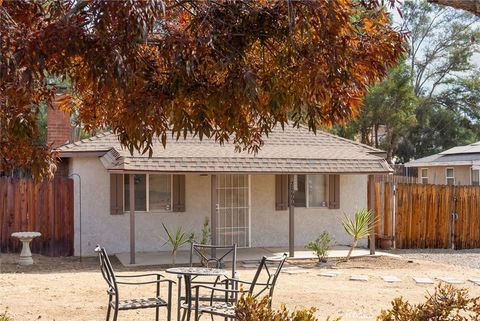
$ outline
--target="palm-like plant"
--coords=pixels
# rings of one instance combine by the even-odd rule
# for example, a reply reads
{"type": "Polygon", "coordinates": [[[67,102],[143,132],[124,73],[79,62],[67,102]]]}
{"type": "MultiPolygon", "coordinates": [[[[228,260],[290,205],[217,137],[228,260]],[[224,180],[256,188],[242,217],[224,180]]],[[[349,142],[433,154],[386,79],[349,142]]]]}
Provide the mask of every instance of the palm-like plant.
{"type": "Polygon", "coordinates": [[[189,242],[192,242],[194,238],[194,234],[193,233],[189,233],[189,234],[182,230],[182,227],[178,227],[176,231],[174,233],[170,230],[162,223],[162,225],[167,235],[167,238],[162,238],[165,242],[162,246],[167,245],[165,244],[170,244],[172,248],[171,252],[172,256],[172,264],[175,265],[176,263],[176,254],[179,248],[183,245],[189,242]]]}
{"type": "Polygon", "coordinates": [[[353,219],[345,214],[344,213],[344,218],[342,222],[341,222],[343,227],[348,234],[353,237],[352,245],[347,255],[346,260],[348,261],[354,249],[357,245],[358,241],[369,236],[375,223],[373,220],[373,213],[369,210],[364,208],[359,210],[355,211],[353,219]]]}

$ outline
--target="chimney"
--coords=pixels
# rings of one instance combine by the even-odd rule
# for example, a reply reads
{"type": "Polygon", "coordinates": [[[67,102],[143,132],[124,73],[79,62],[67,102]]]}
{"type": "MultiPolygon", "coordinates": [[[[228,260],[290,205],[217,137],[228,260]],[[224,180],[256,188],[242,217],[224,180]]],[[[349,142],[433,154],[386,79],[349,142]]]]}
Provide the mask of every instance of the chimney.
{"type": "Polygon", "coordinates": [[[71,115],[70,113],[59,109],[55,103],[53,108],[48,108],[47,115],[47,142],[50,147],[54,149],[62,145],[71,141],[71,135],[72,131],[70,119],[71,115]]]}

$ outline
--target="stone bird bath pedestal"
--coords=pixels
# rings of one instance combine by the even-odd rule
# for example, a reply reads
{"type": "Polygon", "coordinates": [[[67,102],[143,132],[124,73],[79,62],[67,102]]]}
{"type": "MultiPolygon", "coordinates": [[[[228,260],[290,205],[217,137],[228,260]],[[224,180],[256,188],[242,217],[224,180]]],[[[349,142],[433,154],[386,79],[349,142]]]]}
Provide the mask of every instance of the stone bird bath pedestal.
{"type": "Polygon", "coordinates": [[[32,254],[30,248],[30,242],[36,237],[42,236],[41,235],[41,233],[37,232],[16,232],[11,234],[11,236],[17,238],[21,241],[23,245],[19,261],[18,259],[18,264],[21,265],[31,265],[35,262],[33,262],[32,254]]]}

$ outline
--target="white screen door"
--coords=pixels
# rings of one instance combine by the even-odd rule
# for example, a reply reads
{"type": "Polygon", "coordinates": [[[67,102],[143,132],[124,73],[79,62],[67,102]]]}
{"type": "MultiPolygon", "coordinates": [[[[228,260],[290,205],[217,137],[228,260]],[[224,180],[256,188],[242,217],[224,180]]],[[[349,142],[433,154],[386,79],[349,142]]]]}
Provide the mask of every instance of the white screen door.
{"type": "Polygon", "coordinates": [[[250,213],[249,190],[249,175],[217,175],[217,187],[218,207],[217,216],[217,243],[220,245],[230,245],[237,244],[238,247],[250,247],[250,213]]]}

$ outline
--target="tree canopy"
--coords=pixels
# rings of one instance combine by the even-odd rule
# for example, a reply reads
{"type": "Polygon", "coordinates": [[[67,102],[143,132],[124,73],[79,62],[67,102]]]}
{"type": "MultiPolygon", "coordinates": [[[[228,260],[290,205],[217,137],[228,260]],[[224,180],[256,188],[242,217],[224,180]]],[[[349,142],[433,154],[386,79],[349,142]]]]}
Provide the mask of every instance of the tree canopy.
{"type": "Polygon", "coordinates": [[[262,138],[278,124],[284,126],[291,119],[294,125],[305,122],[313,132],[319,126],[330,125],[350,119],[358,113],[362,99],[369,86],[384,77],[388,68],[394,66],[403,53],[404,32],[391,26],[387,9],[377,0],[276,1],[258,0],[179,0],[127,1],[79,0],[48,1],[0,1],[0,167],[5,171],[20,167],[32,167],[36,176],[50,174],[53,158],[47,147],[34,144],[39,133],[37,118],[41,103],[53,106],[57,84],[50,79],[63,79],[71,83],[69,93],[57,101],[61,108],[74,108],[86,130],[109,128],[119,135],[120,142],[131,151],[150,152],[153,140],[159,137],[165,145],[169,134],[177,139],[191,132],[199,138],[212,137],[220,143],[230,140],[241,150],[256,152],[263,144],[262,138]]]}
{"type": "Polygon", "coordinates": [[[388,78],[381,86],[372,86],[364,101],[364,109],[359,118],[340,131],[340,134],[353,136],[358,135],[363,142],[383,148],[388,152],[393,152],[394,160],[398,162],[406,162],[413,158],[418,158],[436,153],[454,146],[468,144],[480,139],[480,78],[478,70],[472,59],[480,47],[480,28],[478,18],[467,12],[443,6],[432,5],[423,0],[405,0],[401,8],[403,19],[402,24],[404,29],[410,31],[407,40],[408,50],[404,64],[390,70],[388,78]],[[378,128],[385,129],[386,136],[376,142],[369,137],[377,137],[378,128]],[[398,90],[389,90],[389,83],[393,84],[398,90]],[[403,103],[394,105],[390,102],[398,99],[403,103]],[[400,111],[399,118],[390,118],[400,111]],[[417,121],[410,121],[412,116],[417,121]]]}

